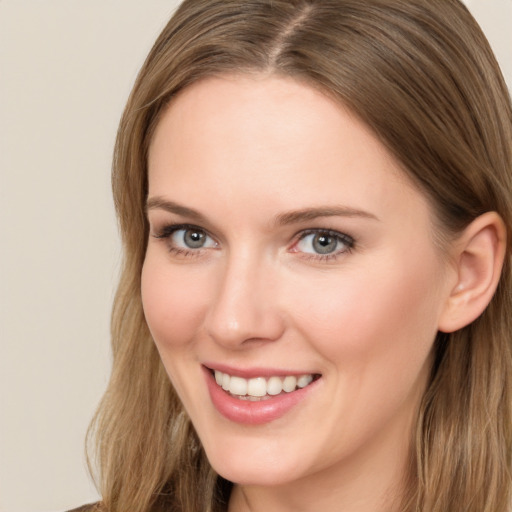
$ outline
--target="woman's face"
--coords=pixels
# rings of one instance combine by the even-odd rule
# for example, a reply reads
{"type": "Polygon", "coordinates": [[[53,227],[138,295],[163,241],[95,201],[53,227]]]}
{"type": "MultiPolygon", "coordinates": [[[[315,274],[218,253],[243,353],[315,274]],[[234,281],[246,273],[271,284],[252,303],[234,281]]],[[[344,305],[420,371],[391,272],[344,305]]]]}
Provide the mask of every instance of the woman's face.
{"type": "Polygon", "coordinates": [[[318,91],[288,78],[236,76],[203,80],[182,91],[160,120],[150,147],[148,212],[150,233],[142,277],[142,296],[146,318],[167,372],[192,421],[213,467],[228,480],[251,485],[273,485],[297,482],[316,475],[338,474],[356,478],[361,474],[392,472],[403,464],[418,404],[427,380],[438,321],[451,287],[445,259],[433,242],[431,216],[426,199],[410,183],[388,151],[359,119],[318,91]]]}

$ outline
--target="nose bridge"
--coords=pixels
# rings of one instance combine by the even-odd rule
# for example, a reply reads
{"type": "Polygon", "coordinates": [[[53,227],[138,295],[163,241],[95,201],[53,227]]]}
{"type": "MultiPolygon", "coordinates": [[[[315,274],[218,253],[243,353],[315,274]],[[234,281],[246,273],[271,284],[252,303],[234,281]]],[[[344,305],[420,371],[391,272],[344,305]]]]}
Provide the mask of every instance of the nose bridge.
{"type": "Polygon", "coordinates": [[[267,341],[273,341],[279,337],[283,329],[282,319],[276,303],[274,276],[272,263],[245,248],[239,251],[232,251],[226,258],[223,269],[218,276],[216,293],[208,312],[206,322],[206,327],[211,337],[219,343],[232,348],[241,347],[244,342],[252,340],[267,341]]]}

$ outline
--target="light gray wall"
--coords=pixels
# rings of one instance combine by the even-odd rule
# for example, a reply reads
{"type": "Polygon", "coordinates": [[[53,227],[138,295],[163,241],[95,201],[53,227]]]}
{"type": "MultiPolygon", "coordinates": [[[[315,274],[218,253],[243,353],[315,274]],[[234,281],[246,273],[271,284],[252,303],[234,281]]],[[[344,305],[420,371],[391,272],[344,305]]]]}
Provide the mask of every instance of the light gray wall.
{"type": "MultiPolygon", "coordinates": [[[[118,119],[139,66],[177,2],[169,0],[0,0],[0,327],[0,512],[56,512],[97,498],[86,474],[82,441],[89,420],[105,386],[109,366],[108,323],[120,252],[110,196],[110,157],[118,119]]],[[[468,0],[494,47],[508,80],[512,85],[512,0],[468,0]]]]}
{"type": "Polygon", "coordinates": [[[135,76],[147,52],[177,3],[169,0],[1,0],[0,5],[0,261],[0,337],[0,512],[60,511],[97,498],[86,474],[83,449],[85,430],[106,383],[109,365],[109,317],[120,252],[110,192],[110,160],[117,124],[135,76]]]}

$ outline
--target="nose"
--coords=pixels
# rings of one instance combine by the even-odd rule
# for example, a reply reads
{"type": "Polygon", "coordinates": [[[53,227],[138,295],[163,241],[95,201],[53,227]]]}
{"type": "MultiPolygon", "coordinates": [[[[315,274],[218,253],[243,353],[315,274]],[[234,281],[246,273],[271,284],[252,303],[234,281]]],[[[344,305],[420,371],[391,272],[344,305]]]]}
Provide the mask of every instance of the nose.
{"type": "Polygon", "coordinates": [[[208,333],[218,344],[230,349],[241,349],[249,346],[253,346],[254,342],[269,342],[278,340],[282,336],[285,326],[284,316],[278,305],[277,294],[278,285],[275,272],[271,265],[248,255],[233,256],[227,260],[217,279],[215,295],[206,315],[205,326],[208,333]]]}

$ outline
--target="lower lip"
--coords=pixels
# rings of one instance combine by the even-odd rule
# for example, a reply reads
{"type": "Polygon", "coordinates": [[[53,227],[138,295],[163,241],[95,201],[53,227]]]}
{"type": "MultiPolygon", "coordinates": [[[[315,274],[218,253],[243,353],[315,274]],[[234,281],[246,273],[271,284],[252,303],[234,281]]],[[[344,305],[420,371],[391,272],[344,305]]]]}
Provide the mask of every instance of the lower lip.
{"type": "Polygon", "coordinates": [[[215,378],[209,370],[204,368],[209,393],[213,404],[220,413],[226,418],[237,423],[249,425],[259,425],[271,422],[283,416],[295,406],[304,400],[307,396],[316,386],[318,379],[304,388],[288,393],[283,393],[264,400],[256,401],[243,400],[233,397],[225,391],[215,382],[215,378]]]}

